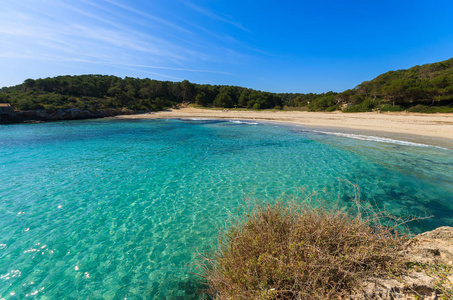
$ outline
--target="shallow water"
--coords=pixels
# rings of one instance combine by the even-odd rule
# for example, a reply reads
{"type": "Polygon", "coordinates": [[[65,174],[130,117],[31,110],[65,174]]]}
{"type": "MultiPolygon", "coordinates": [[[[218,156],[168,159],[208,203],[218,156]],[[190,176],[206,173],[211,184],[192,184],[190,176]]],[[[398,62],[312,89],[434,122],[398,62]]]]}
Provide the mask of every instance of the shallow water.
{"type": "Polygon", "coordinates": [[[397,216],[432,215],[436,217],[409,224],[414,233],[445,225],[453,226],[453,151],[423,144],[347,135],[340,132],[249,122],[205,120],[92,120],[0,126],[0,299],[38,298],[43,299],[142,299],[196,299],[197,282],[190,274],[197,251],[203,251],[215,242],[218,232],[230,215],[242,207],[248,197],[268,201],[285,194],[299,194],[301,189],[311,192],[324,190],[322,198],[346,204],[354,194],[354,189],[346,181],[359,185],[362,199],[389,210],[397,216]]]}

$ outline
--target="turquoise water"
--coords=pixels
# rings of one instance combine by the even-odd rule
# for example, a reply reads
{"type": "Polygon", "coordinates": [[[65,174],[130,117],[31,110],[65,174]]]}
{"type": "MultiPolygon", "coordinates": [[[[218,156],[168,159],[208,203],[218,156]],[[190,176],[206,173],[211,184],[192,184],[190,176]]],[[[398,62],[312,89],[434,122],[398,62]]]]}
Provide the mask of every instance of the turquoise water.
{"type": "Polygon", "coordinates": [[[343,184],[339,195],[340,178],[359,185],[362,199],[387,208],[398,216],[433,214],[434,218],[409,224],[415,233],[444,225],[453,226],[453,150],[396,141],[318,131],[305,128],[248,122],[204,120],[90,120],[49,123],[0,126],[0,299],[197,299],[197,284],[191,273],[196,253],[212,245],[229,215],[244,205],[244,199],[255,197],[265,201],[287,194],[325,190],[323,196],[329,200],[348,201],[355,191],[347,184],[343,184]]]}

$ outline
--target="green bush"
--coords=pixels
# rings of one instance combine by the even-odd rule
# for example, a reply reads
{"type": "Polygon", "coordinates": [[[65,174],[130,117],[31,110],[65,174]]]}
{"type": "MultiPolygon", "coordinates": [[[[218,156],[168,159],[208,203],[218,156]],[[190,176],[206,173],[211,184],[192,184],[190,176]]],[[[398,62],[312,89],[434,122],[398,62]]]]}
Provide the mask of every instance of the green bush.
{"type": "Polygon", "coordinates": [[[396,105],[394,106],[390,104],[384,104],[379,107],[380,110],[384,112],[397,112],[404,111],[404,107],[400,106],[401,105],[396,105]]]}
{"type": "Polygon", "coordinates": [[[359,104],[357,105],[352,105],[347,107],[343,109],[342,108],[342,112],[346,113],[359,112],[365,112],[370,111],[365,109],[359,104]]]}
{"type": "Polygon", "coordinates": [[[218,250],[204,257],[204,278],[207,282],[209,295],[216,299],[341,299],[350,295],[362,280],[377,275],[381,275],[396,271],[403,263],[399,253],[407,238],[382,225],[374,225],[372,218],[363,218],[360,213],[353,216],[340,210],[335,210],[324,208],[315,208],[309,205],[297,205],[279,202],[273,205],[257,206],[243,219],[237,222],[220,241],[218,250]]]}
{"type": "Polygon", "coordinates": [[[453,107],[442,106],[440,107],[436,107],[435,112],[438,113],[453,113],[453,107]]]}
{"type": "Polygon", "coordinates": [[[253,106],[253,109],[256,110],[260,110],[261,109],[261,105],[259,103],[255,103],[253,106]]]}
{"type": "Polygon", "coordinates": [[[334,111],[339,110],[339,107],[336,105],[332,105],[334,106],[331,106],[325,109],[327,110],[325,110],[326,112],[330,112],[334,111]]]}
{"type": "Polygon", "coordinates": [[[421,105],[419,104],[408,109],[409,112],[426,113],[453,113],[453,107],[441,106],[431,106],[421,105]]]}
{"type": "Polygon", "coordinates": [[[335,96],[336,94],[332,92],[329,92],[325,94],[312,100],[307,106],[310,112],[311,111],[324,111],[328,108],[336,105],[337,101],[335,100],[335,96]]]}
{"type": "Polygon", "coordinates": [[[367,112],[372,111],[376,104],[373,100],[369,99],[367,99],[365,100],[359,104],[354,105],[344,108],[342,111],[347,113],[352,112],[367,112]]]}

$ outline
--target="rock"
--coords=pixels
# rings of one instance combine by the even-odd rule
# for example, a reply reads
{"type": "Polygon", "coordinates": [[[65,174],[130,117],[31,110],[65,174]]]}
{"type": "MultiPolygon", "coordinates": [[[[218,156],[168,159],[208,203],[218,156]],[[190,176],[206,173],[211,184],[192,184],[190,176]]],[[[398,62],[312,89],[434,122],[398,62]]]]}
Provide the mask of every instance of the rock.
{"type": "Polygon", "coordinates": [[[409,242],[406,250],[411,262],[424,264],[429,263],[440,264],[453,265],[453,227],[443,226],[445,227],[440,227],[432,231],[423,233],[415,237],[409,242]]]}
{"type": "Polygon", "coordinates": [[[362,285],[358,290],[356,294],[352,295],[350,299],[358,300],[367,299],[423,299],[428,300],[433,299],[449,299],[445,297],[441,298],[434,287],[442,281],[444,288],[453,289],[453,276],[452,272],[446,277],[446,275],[436,271],[436,266],[453,266],[453,227],[440,227],[432,231],[420,234],[413,238],[406,244],[405,249],[402,254],[406,262],[414,267],[402,270],[402,275],[396,278],[384,278],[378,277],[365,280],[362,285]]]}
{"type": "Polygon", "coordinates": [[[364,282],[360,290],[354,295],[350,298],[355,300],[370,299],[376,299],[381,300],[398,298],[397,295],[399,295],[404,288],[403,284],[394,279],[372,278],[364,282]]]}
{"type": "Polygon", "coordinates": [[[87,110],[73,109],[68,109],[65,111],[60,113],[60,115],[62,114],[61,118],[68,120],[80,119],[84,119],[89,118],[94,116],[94,114],[87,110]]]}
{"type": "Polygon", "coordinates": [[[115,109],[111,108],[107,109],[102,109],[94,111],[71,108],[67,109],[41,109],[25,111],[12,111],[8,117],[2,118],[0,120],[0,124],[17,123],[29,123],[50,121],[67,120],[74,120],[96,118],[108,117],[120,115],[139,113],[143,113],[144,112],[135,111],[128,109],[123,108],[119,109],[115,109]]]}

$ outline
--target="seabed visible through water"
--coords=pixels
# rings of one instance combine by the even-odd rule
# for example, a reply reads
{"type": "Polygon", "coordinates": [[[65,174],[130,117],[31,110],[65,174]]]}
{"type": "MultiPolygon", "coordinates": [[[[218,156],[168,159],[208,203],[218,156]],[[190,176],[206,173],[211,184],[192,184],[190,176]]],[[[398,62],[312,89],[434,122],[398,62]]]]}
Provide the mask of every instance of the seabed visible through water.
{"type": "Polygon", "coordinates": [[[45,299],[116,298],[196,299],[197,282],[191,274],[197,253],[214,245],[219,232],[230,215],[242,208],[251,199],[267,202],[282,196],[321,191],[324,199],[347,206],[355,190],[343,182],[348,181],[359,186],[362,200],[386,209],[397,216],[430,215],[435,217],[410,224],[410,229],[415,233],[446,225],[453,226],[453,150],[437,146],[430,146],[423,140],[401,140],[394,136],[371,138],[372,134],[246,121],[190,120],[87,120],[36,124],[8,125],[0,128],[0,299],[23,299],[28,297],[45,299]]]}

